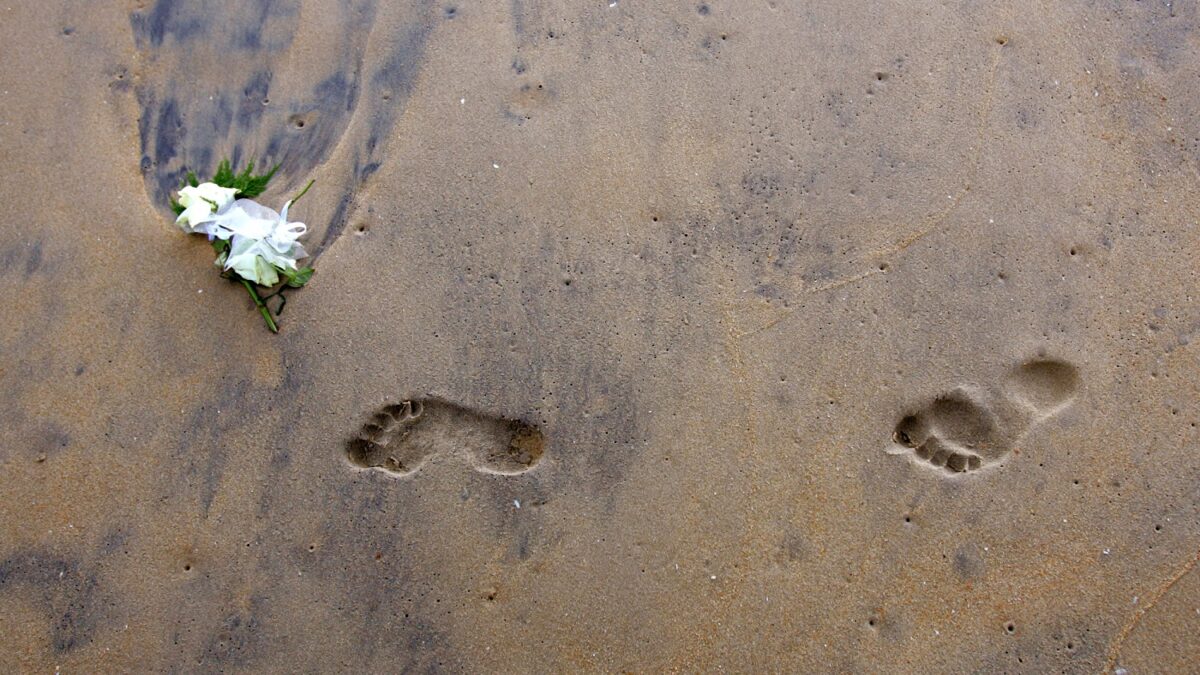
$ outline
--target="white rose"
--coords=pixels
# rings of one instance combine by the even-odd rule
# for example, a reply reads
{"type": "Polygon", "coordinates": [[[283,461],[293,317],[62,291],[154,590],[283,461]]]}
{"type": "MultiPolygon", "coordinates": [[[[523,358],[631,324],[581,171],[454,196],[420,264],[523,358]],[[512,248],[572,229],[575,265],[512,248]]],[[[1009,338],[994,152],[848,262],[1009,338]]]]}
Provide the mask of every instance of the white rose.
{"type": "Polygon", "coordinates": [[[208,181],[197,186],[185,186],[179,190],[178,202],[185,210],[179,215],[176,222],[185,232],[209,234],[210,238],[214,235],[205,225],[213,220],[214,215],[232,203],[238,190],[219,186],[208,181]]]}

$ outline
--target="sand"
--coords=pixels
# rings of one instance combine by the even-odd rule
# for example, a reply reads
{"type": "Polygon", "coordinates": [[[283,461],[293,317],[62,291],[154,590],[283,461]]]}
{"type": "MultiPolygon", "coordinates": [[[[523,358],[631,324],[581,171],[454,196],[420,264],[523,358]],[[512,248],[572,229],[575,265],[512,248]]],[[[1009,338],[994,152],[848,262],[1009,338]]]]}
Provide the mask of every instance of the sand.
{"type": "Polygon", "coordinates": [[[1197,287],[1200,71],[1197,8],[1180,3],[805,3],[780,0],[423,2],[307,1],[69,3],[52,0],[0,4],[0,289],[0,670],[7,672],[698,672],[1188,672],[1200,664],[1200,430],[1197,287]],[[318,182],[292,214],[309,225],[317,275],[289,297],[279,335],[269,334],[241,288],[217,277],[208,245],[173,228],[166,198],[188,168],[207,174],[225,156],[283,165],[263,201],[277,207],[312,178],[318,182]]]}

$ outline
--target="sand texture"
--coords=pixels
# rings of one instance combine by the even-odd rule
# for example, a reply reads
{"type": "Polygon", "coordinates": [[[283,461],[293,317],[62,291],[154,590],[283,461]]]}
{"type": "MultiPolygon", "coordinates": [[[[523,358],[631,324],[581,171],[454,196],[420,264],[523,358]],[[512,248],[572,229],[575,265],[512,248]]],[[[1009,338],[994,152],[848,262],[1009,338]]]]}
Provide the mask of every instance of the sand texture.
{"type": "Polygon", "coordinates": [[[566,0],[153,0],[94,2],[13,0],[0,7],[0,290],[0,672],[604,672],[1177,673],[1200,672],[1200,528],[1200,264],[1200,13],[1184,2],[877,2],[566,0]],[[317,275],[289,297],[278,336],[267,332],[242,288],[218,277],[208,245],[174,228],[166,199],[189,168],[209,174],[223,157],[282,164],[263,201],[276,208],[312,178],[318,182],[291,215],[309,224],[317,275]]]}

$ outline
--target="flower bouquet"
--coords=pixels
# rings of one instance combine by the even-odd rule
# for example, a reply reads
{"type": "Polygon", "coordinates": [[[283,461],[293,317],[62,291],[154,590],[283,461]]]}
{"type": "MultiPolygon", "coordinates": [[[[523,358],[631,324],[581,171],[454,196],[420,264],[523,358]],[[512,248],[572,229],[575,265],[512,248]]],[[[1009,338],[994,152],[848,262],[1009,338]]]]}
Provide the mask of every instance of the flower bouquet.
{"type": "Polygon", "coordinates": [[[296,261],[308,255],[298,240],[308,229],[302,222],[287,222],[289,208],[305,194],[312,185],[312,181],[278,213],[254,201],[264,190],[278,169],[278,164],[265,174],[255,175],[253,160],[239,173],[235,173],[229,160],[223,160],[210,181],[202,182],[190,171],[171,205],[177,216],[176,222],[186,233],[206,235],[217,255],[215,265],[221,269],[223,276],[244,286],[272,332],[278,332],[278,326],[266,301],[278,296],[280,302],[274,313],[277,318],[286,303],[284,289],[304,287],[314,273],[311,267],[299,267],[296,261]],[[257,287],[276,288],[264,297],[257,287]]]}

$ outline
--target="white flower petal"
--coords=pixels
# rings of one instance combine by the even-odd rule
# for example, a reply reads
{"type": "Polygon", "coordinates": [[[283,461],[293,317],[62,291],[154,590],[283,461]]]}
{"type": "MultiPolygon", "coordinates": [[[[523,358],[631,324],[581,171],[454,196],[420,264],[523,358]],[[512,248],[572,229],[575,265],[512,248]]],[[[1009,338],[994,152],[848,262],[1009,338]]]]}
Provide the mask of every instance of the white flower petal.
{"type": "Polygon", "coordinates": [[[197,201],[184,209],[175,222],[186,232],[193,233],[198,231],[197,226],[212,219],[212,206],[206,202],[197,201]]]}
{"type": "Polygon", "coordinates": [[[213,209],[219,209],[232,202],[238,190],[231,188],[224,188],[211,183],[205,183],[198,186],[185,186],[179,190],[179,203],[185,207],[206,203],[213,209]]]}
{"type": "Polygon", "coordinates": [[[227,262],[227,268],[230,267],[241,277],[262,286],[272,286],[278,283],[279,279],[277,270],[259,256],[244,256],[227,262]],[[234,264],[230,266],[228,262],[233,262],[234,264]]]}
{"type": "Polygon", "coordinates": [[[249,240],[243,240],[239,243],[234,244],[225,263],[225,269],[232,269],[241,277],[263,286],[271,286],[278,283],[278,273],[274,267],[260,256],[255,248],[259,243],[249,240]]]}
{"type": "Polygon", "coordinates": [[[219,209],[232,202],[238,190],[234,188],[226,188],[207,181],[197,186],[185,186],[179,190],[179,203],[186,207],[198,201],[206,201],[215,204],[215,208],[219,209]]]}
{"type": "Polygon", "coordinates": [[[178,203],[185,208],[177,219],[176,223],[187,232],[193,233],[204,232],[211,235],[207,228],[200,228],[199,226],[212,220],[214,211],[219,212],[233,202],[237,190],[232,188],[224,188],[212,183],[204,183],[198,186],[186,186],[180,189],[178,203]]]}

